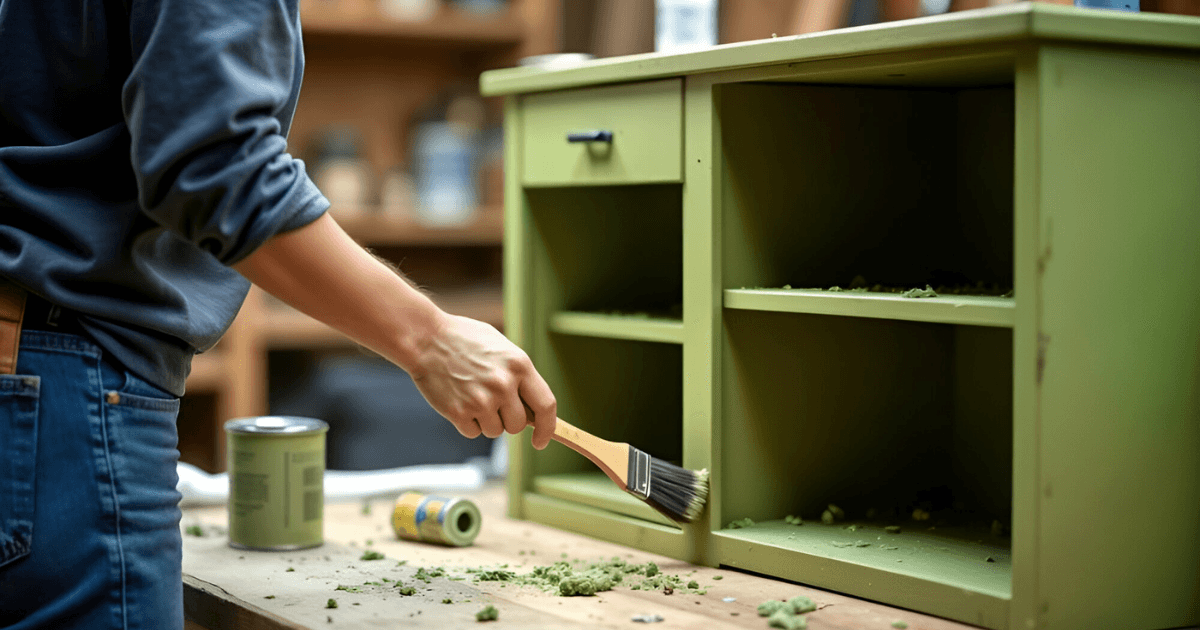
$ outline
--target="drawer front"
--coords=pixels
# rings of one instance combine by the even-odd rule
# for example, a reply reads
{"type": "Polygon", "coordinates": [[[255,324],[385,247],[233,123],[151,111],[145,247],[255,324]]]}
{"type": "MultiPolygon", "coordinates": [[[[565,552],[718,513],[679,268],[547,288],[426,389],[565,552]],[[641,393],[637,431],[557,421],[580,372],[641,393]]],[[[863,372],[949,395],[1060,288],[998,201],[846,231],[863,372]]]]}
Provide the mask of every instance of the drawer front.
{"type": "Polygon", "coordinates": [[[528,95],[522,100],[523,120],[522,182],[527,185],[544,186],[682,182],[682,82],[679,78],[659,81],[528,95]],[[589,131],[611,131],[611,141],[568,142],[568,134],[589,131]]]}

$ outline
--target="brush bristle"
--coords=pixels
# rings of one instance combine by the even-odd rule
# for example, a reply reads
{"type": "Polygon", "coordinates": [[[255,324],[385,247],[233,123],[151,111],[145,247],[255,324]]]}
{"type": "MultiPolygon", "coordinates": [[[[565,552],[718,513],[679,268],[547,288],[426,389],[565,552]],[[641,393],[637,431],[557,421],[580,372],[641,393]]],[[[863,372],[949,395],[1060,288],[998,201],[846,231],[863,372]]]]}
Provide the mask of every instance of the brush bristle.
{"type": "Polygon", "coordinates": [[[707,470],[694,471],[677,466],[656,458],[650,458],[650,487],[645,502],[670,519],[681,522],[692,522],[698,517],[703,508],[708,495],[709,475],[707,470]]]}

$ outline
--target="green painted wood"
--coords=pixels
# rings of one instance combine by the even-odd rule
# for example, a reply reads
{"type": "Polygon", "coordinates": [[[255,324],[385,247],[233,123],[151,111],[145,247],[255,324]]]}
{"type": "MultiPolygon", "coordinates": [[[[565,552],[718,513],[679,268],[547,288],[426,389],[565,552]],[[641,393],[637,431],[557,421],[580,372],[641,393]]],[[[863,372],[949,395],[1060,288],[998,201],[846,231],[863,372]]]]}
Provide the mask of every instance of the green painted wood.
{"type": "Polygon", "coordinates": [[[1200,623],[1200,370],[1200,177],[1200,58],[1119,50],[1044,48],[1040,54],[1040,195],[1042,373],[1039,379],[1041,486],[1038,526],[1039,548],[1039,587],[1045,627],[1163,628],[1200,623]],[[1119,593],[1136,608],[1094,599],[1092,593],[1119,593]],[[1133,516],[1114,521],[1113,513],[1133,516]]]}
{"type": "Polygon", "coordinates": [[[637,315],[613,315],[579,312],[558,312],[551,316],[548,327],[552,332],[563,334],[678,344],[683,344],[684,328],[681,320],[637,315]]]}
{"type": "Polygon", "coordinates": [[[1200,18],[1153,13],[1130,13],[1077,8],[1032,2],[1025,2],[897,22],[725,45],[688,53],[654,53],[596,60],[575,68],[552,70],[517,68],[487,71],[481,75],[481,91],[486,95],[524,93],[606,83],[681,76],[721,69],[767,66],[773,64],[857,57],[894,51],[915,51],[944,46],[1057,41],[1069,41],[1200,50],[1200,18]]]}
{"type": "Polygon", "coordinates": [[[598,508],[611,512],[645,520],[678,529],[678,525],[660,514],[645,503],[616,486],[613,481],[601,472],[550,474],[535,477],[532,487],[533,491],[541,496],[552,497],[598,508]]]}
{"type": "Polygon", "coordinates": [[[1041,293],[1038,280],[1039,261],[1043,250],[1039,237],[1040,152],[1039,117],[1041,97],[1036,48],[1021,54],[1016,65],[1015,83],[1014,218],[1014,248],[1019,254],[1014,257],[1014,291],[1023,298],[1017,300],[1013,334],[1013,386],[1012,559],[1014,567],[1010,613],[1010,630],[1039,628],[1040,600],[1038,572],[1033,569],[1039,564],[1039,540],[1037,534],[1040,488],[1040,417],[1038,413],[1038,325],[1041,309],[1041,293]]]}
{"type": "Polygon", "coordinates": [[[530,493],[525,496],[526,509],[531,520],[642,550],[677,558],[686,558],[695,554],[692,541],[678,528],[651,522],[570,501],[530,493]]]}
{"type": "Polygon", "coordinates": [[[840,525],[829,526],[810,522],[798,527],[773,519],[746,529],[722,530],[713,534],[722,557],[731,557],[728,566],[798,581],[990,628],[1007,628],[1011,567],[1006,539],[993,537],[986,531],[966,528],[929,531],[906,528],[899,535],[888,534],[878,525],[867,525],[852,533],[840,525]],[[870,546],[857,547],[859,541],[870,546]]]}
{"type": "Polygon", "coordinates": [[[677,79],[522,96],[526,119],[523,130],[524,156],[521,171],[523,184],[531,186],[618,184],[677,182],[681,181],[682,123],[681,81],[677,79]],[[568,133],[604,129],[612,134],[611,142],[568,143],[568,133]]]}
{"type": "MultiPolygon", "coordinates": [[[[519,172],[506,168],[504,198],[505,207],[503,245],[504,264],[503,269],[505,334],[513,343],[528,350],[531,346],[534,331],[529,304],[531,293],[532,272],[530,231],[528,226],[530,219],[519,180],[519,172]]],[[[531,430],[508,437],[509,471],[506,483],[509,517],[524,518],[523,496],[532,484],[533,472],[531,460],[534,450],[529,442],[531,430]]],[[[521,146],[522,112],[517,97],[508,97],[504,103],[504,147],[506,164],[521,164],[521,146]]]]}
{"type": "Polygon", "coordinates": [[[689,77],[685,83],[685,184],[683,188],[684,292],[685,332],[683,366],[684,465],[691,470],[710,470],[707,510],[689,529],[697,552],[688,560],[715,566],[718,562],[709,532],[720,525],[713,516],[719,514],[722,497],[719,478],[720,447],[719,430],[721,295],[721,250],[712,246],[720,240],[720,215],[716,201],[720,196],[722,160],[713,86],[705,77],[689,77]]]}
{"type": "Polygon", "coordinates": [[[817,314],[954,324],[1012,328],[1014,316],[1014,299],[998,297],[954,295],[915,299],[884,293],[840,293],[816,290],[784,289],[729,289],[724,292],[725,308],[767,311],[817,314]]]}

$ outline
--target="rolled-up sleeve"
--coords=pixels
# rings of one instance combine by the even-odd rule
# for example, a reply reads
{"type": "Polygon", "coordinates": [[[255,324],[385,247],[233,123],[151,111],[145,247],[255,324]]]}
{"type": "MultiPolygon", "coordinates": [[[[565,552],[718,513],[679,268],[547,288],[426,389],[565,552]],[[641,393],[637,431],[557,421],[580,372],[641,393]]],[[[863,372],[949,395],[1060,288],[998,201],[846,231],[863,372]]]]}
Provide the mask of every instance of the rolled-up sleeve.
{"type": "Polygon", "coordinates": [[[302,162],[288,154],[286,136],[299,93],[303,71],[303,56],[297,0],[136,0],[130,3],[132,71],[122,90],[122,106],[131,137],[131,161],[137,178],[140,208],[154,220],[229,265],[240,261],[276,234],[298,228],[318,218],[330,205],[306,173],[302,162]]]}

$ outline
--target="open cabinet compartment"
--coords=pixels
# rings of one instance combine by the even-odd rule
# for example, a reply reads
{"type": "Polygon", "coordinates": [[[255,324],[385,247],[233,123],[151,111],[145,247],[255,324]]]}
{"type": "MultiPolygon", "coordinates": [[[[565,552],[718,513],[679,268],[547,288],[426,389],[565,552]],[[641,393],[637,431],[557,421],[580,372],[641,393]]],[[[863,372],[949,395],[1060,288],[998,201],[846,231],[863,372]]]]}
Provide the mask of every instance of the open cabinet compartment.
{"type": "Polygon", "coordinates": [[[1001,619],[1011,594],[1010,535],[1012,495],[1012,333],[1009,329],[727,309],[726,313],[720,474],[721,513],[714,516],[725,529],[715,530],[721,563],[985,625],[1001,619]],[[845,518],[830,525],[820,519],[830,503],[842,508],[845,518]],[[744,528],[728,529],[729,522],[749,518],[756,524],[744,528]],[[930,513],[930,520],[914,521],[917,508],[930,513]],[[804,519],[800,527],[784,521],[790,514],[804,519]],[[900,526],[900,533],[887,533],[886,526],[900,526]]]}
{"type": "Polygon", "coordinates": [[[1011,528],[1013,493],[1013,194],[1014,90],[1011,85],[893,86],[806,85],[776,82],[718,85],[715,94],[723,154],[721,211],[724,293],[719,477],[720,507],[711,517],[720,563],[995,628],[1006,624],[1012,591],[1011,528]],[[828,525],[820,520],[830,503],[844,509],[845,519],[828,525]],[[905,298],[899,291],[930,285],[939,297],[905,298]],[[756,524],[732,529],[729,523],[748,518],[756,524]],[[930,520],[913,520],[916,509],[930,513],[930,520]],[[788,524],[788,515],[801,516],[804,525],[788,524]]]}
{"type": "MultiPolygon", "coordinates": [[[[682,237],[680,185],[529,188],[525,193],[530,212],[534,332],[531,356],[557,396],[559,417],[606,440],[627,443],[659,458],[679,465],[682,455],[682,237]]],[[[676,529],[676,525],[611,482],[590,460],[556,443],[530,457],[532,493],[588,506],[607,512],[676,529]]]]}
{"type": "Polygon", "coordinates": [[[725,283],[726,289],[847,287],[859,276],[870,286],[902,288],[982,284],[1000,295],[1013,287],[1013,189],[1014,91],[1012,87],[915,88],[748,83],[720,86],[717,98],[725,166],[723,192],[725,283]]]}

